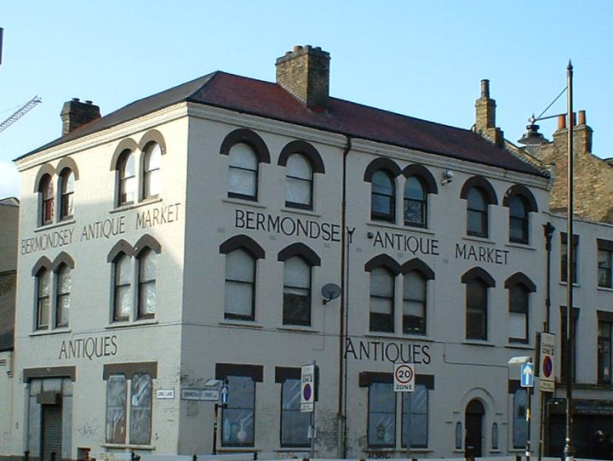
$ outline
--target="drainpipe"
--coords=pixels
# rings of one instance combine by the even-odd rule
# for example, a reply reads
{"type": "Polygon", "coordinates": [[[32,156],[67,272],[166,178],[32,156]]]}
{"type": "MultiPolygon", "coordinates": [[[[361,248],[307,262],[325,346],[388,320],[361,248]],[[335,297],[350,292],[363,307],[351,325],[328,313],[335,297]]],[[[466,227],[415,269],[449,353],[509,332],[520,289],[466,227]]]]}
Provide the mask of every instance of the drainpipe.
{"type": "Polygon", "coordinates": [[[344,352],[347,332],[348,281],[348,274],[346,260],[348,256],[348,246],[350,241],[347,237],[346,218],[347,174],[347,158],[352,146],[350,137],[346,135],[346,144],[343,150],[342,183],[341,224],[342,233],[341,242],[341,276],[342,294],[340,302],[340,310],[339,317],[340,323],[339,346],[339,372],[338,405],[338,457],[342,459],[346,457],[346,413],[345,415],[347,400],[346,392],[347,372],[347,364],[344,356],[344,352]]]}

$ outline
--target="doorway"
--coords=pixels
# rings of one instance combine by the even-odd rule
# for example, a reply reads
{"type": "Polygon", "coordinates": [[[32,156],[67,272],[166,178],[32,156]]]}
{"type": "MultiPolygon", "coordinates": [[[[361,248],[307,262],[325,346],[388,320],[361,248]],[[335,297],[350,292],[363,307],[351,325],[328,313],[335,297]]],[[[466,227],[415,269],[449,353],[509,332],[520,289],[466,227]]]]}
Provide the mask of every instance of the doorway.
{"type": "Polygon", "coordinates": [[[42,405],[41,456],[41,461],[61,461],[62,457],[62,405],[42,405]]]}
{"type": "Polygon", "coordinates": [[[482,456],[483,438],[483,419],[485,412],[483,405],[479,400],[472,400],[467,406],[465,412],[465,423],[466,427],[465,442],[465,446],[466,458],[476,458],[482,456]]]}

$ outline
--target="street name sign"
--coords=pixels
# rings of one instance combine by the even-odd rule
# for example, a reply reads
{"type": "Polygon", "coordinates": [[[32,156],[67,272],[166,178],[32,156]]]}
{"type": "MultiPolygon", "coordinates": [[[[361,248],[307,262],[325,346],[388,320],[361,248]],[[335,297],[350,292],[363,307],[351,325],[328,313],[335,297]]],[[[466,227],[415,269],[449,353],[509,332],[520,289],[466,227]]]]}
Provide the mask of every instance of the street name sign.
{"type": "Polygon", "coordinates": [[[415,375],[414,368],[413,364],[395,364],[394,371],[394,392],[413,392],[415,383],[415,375]]]}

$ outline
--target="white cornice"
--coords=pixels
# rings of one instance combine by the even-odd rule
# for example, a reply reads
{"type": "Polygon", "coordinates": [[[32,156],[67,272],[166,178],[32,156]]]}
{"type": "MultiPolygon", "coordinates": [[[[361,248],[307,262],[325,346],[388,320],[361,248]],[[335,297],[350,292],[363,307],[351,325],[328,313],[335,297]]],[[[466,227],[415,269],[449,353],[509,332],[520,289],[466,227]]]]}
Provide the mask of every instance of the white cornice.
{"type": "Polygon", "coordinates": [[[29,169],[54,160],[86,150],[130,136],[135,134],[187,116],[187,103],[180,103],[159,110],[154,112],[95,133],[78,138],[41,151],[37,153],[16,161],[15,164],[19,172],[29,169]]]}

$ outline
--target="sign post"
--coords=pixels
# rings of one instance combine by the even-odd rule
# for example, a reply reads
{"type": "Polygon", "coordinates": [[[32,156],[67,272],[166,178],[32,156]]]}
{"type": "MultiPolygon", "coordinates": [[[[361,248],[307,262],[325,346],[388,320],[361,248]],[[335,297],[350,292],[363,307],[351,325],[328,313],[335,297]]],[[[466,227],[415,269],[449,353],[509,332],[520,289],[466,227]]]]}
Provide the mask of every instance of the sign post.
{"type": "Polygon", "coordinates": [[[300,412],[311,412],[311,421],[309,429],[310,447],[310,459],[314,458],[314,448],[316,435],[315,426],[315,401],[316,387],[315,377],[316,364],[315,360],[312,364],[302,366],[301,371],[301,403],[300,412]]]}
{"type": "Polygon", "coordinates": [[[526,420],[527,428],[527,434],[525,454],[527,461],[530,461],[531,451],[530,431],[531,417],[531,399],[532,389],[534,386],[534,365],[531,360],[522,364],[520,374],[521,387],[526,388],[527,400],[526,420]]]}
{"type": "MultiPolygon", "coordinates": [[[[394,392],[414,392],[415,388],[415,373],[413,364],[401,363],[403,364],[395,364],[394,369],[394,392]]],[[[407,414],[407,420],[405,426],[405,435],[407,447],[407,458],[410,459],[411,439],[410,441],[411,418],[411,414],[412,398],[410,398],[408,403],[407,414]]]]}

